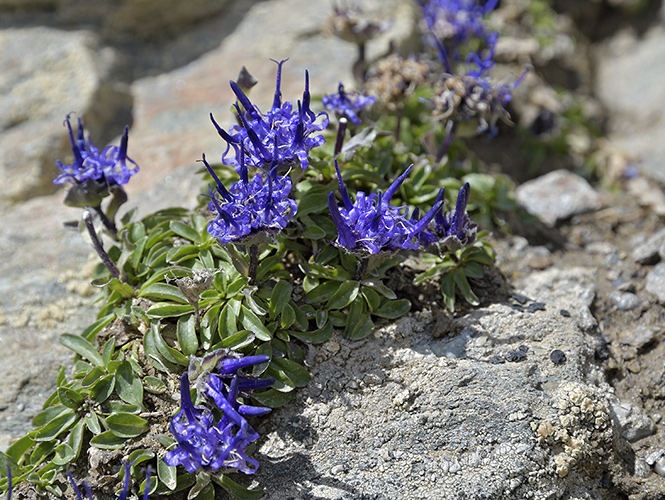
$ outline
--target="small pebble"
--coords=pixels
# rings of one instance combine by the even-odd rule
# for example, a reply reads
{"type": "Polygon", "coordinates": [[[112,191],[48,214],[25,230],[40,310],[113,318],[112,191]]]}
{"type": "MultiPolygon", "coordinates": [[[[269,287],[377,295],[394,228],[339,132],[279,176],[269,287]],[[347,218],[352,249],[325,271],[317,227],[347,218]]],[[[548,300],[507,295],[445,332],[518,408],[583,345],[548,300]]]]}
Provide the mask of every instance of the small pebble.
{"type": "Polygon", "coordinates": [[[656,473],[663,477],[665,477],[665,457],[662,457],[656,461],[654,469],[655,469],[656,473]]]}
{"type": "Polygon", "coordinates": [[[630,310],[638,307],[641,303],[640,298],[636,295],[632,293],[628,292],[621,292],[613,291],[608,295],[618,310],[623,311],[630,310]]]}
{"type": "Polygon", "coordinates": [[[524,360],[526,357],[526,353],[520,350],[510,350],[505,356],[506,361],[511,362],[518,362],[524,360]]]}
{"type": "Polygon", "coordinates": [[[563,351],[556,349],[558,350],[553,350],[550,355],[550,360],[555,364],[561,364],[565,363],[567,359],[565,354],[563,351]]]}
{"type": "Polygon", "coordinates": [[[560,311],[561,316],[566,317],[571,317],[571,313],[568,310],[562,309],[560,311]]]}
{"type": "Polygon", "coordinates": [[[490,357],[488,361],[489,363],[494,364],[501,364],[505,363],[505,359],[498,355],[493,355],[495,356],[490,357]]]}
{"type": "Polygon", "coordinates": [[[527,308],[527,312],[532,313],[533,313],[537,311],[545,311],[546,309],[545,304],[541,302],[532,302],[527,308]]]}
{"type": "Polygon", "coordinates": [[[529,349],[529,347],[523,344],[518,347],[518,350],[524,353],[527,353],[529,349]]]}
{"type": "Polygon", "coordinates": [[[24,403],[18,403],[16,409],[18,410],[16,411],[22,412],[25,408],[25,407],[24,403]]]}

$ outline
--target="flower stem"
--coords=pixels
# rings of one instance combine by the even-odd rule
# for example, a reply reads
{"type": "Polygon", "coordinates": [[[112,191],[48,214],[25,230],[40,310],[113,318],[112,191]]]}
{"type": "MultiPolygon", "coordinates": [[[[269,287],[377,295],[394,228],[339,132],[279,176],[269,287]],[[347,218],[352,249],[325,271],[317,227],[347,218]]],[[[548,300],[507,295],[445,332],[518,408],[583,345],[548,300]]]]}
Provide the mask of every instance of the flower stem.
{"type": "Polygon", "coordinates": [[[106,251],[104,249],[101,241],[99,238],[92,222],[92,216],[88,208],[83,213],[83,220],[86,226],[86,228],[90,236],[94,250],[95,250],[105,266],[114,278],[120,279],[120,273],[117,267],[106,251]]]}
{"type": "Polygon", "coordinates": [[[258,256],[259,258],[258,245],[256,244],[252,244],[247,248],[249,260],[248,275],[250,285],[254,285],[256,280],[256,276],[258,268],[258,256]]]}
{"type": "Polygon", "coordinates": [[[336,139],[334,151],[334,156],[336,156],[341,152],[345,137],[346,127],[347,129],[348,120],[344,117],[339,119],[339,124],[336,139]]]}
{"type": "Polygon", "coordinates": [[[447,152],[455,137],[456,133],[457,123],[455,122],[451,122],[452,124],[449,128],[448,126],[447,134],[442,143],[438,151],[435,161],[438,163],[443,157],[447,152]]]}
{"type": "Polygon", "coordinates": [[[356,270],[354,278],[356,281],[360,281],[366,272],[368,267],[369,257],[358,257],[356,270]]]}
{"type": "Polygon", "coordinates": [[[117,228],[114,222],[108,218],[99,205],[91,208],[93,208],[100,218],[104,227],[110,234],[117,241],[117,228]]]}

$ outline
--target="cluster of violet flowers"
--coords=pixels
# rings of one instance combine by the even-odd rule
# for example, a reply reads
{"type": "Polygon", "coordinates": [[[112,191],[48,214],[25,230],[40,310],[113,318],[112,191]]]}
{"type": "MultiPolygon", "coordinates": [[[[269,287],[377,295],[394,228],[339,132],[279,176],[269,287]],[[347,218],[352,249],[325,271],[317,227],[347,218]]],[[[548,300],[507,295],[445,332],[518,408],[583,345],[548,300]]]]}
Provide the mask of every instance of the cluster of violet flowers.
{"type": "Polygon", "coordinates": [[[437,155],[437,161],[442,158],[456,134],[459,122],[474,121],[476,125],[476,133],[488,133],[491,137],[497,133],[496,123],[500,119],[509,122],[509,116],[505,108],[512,99],[512,91],[526,78],[527,70],[512,83],[497,82],[491,78],[490,72],[496,65],[494,60],[498,34],[488,29],[486,22],[486,16],[496,8],[499,0],[488,0],[482,4],[479,0],[420,0],[422,11],[422,25],[426,43],[435,48],[439,59],[443,65],[444,71],[436,87],[433,105],[435,118],[450,120],[448,134],[437,155]],[[475,46],[475,50],[468,49],[475,46]]]}
{"type": "MultiPolygon", "coordinates": [[[[209,354],[203,359],[202,364],[213,364],[215,369],[199,374],[197,384],[197,393],[207,404],[194,405],[191,398],[188,371],[181,376],[181,408],[171,421],[170,430],[175,437],[177,446],[168,452],[164,459],[168,466],[182,465],[190,474],[200,469],[209,472],[223,472],[227,469],[234,468],[246,474],[253,474],[259,467],[258,461],[247,455],[247,448],[260,437],[247,421],[246,416],[260,416],[271,412],[270,408],[250,406],[239,401],[239,397],[248,398],[251,390],[266,388],[273,384],[273,379],[256,379],[248,378],[239,373],[242,369],[271,361],[270,357],[265,355],[237,357],[228,350],[220,350],[209,354]],[[221,412],[221,417],[216,416],[221,412]]],[[[190,363],[190,372],[196,368],[190,363]]]]}
{"type": "Polygon", "coordinates": [[[352,203],[336,162],[336,167],[343,207],[339,209],[334,193],[329,193],[329,208],[339,235],[334,244],[360,256],[376,255],[383,251],[416,250],[421,246],[427,247],[436,243],[454,251],[475,241],[477,226],[471,220],[466,211],[471,187],[466,183],[459,191],[455,210],[446,214],[442,210],[445,199],[445,188],[441,188],[437,196],[433,207],[419,220],[419,209],[415,209],[408,216],[408,207],[404,206],[398,207],[391,205],[390,201],[410,172],[412,165],[391,184],[385,192],[367,194],[361,191],[356,194],[356,201],[352,203]]]}

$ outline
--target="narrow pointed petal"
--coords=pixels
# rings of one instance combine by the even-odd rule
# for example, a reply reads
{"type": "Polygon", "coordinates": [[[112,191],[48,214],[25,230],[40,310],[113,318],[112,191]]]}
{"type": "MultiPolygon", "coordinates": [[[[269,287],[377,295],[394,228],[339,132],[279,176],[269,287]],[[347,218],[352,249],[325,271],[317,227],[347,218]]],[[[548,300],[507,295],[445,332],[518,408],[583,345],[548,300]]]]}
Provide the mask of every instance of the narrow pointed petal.
{"type": "Polygon", "coordinates": [[[249,356],[241,358],[227,358],[222,360],[218,363],[217,368],[220,374],[229,374],[234,373],[243,368],[260,364],[270,361],[270,356],[266,355],[258,355],[256,356],[249,356]]]}
{"type": "Polygon", "coordinates": [[[224,140],[230,144],[236,144],[240,141],[231,136],[216,122],[212,113],[209,114],[210,118],[218,133],[224,140]]]}
{"type": "Polygon", "coordinates": [[[419,233],[426,229],[427,226],[442,209],[445,202],[439,200],[425,215],[414,227],[412,231],[414,235],[419,233]]]}
{"type": "MultiPolygon", "coordinates": [[[[245,112],[249,114],[252,119],[258,118],[258,113],[249,99],[239,86],[235,82],[231,81],[230,84],[232,90],[238,99],[242,106],[245,112]]],[[[238,114],[241,115],[241,113],[236,104],[236,108],[238,109],[238,114]]]]}
{"type": "Polygon", "coordinates": [[[339,239],[340,244],[351,251],[357,247],[357,239],[356,237],[343,219],[339,211],[334,194],[332,191],[329,195],[329,207],[333,221],[338,229],[339,239]]]}
{"type": "Polygon", "coordinates": [[[340,172],[337,159],[335,159],[335,166],[339,183],[342,200],[347,211],[352,209],[353,205],[348,194],[348,192],[343,182],[341,172],[340,172]]]}
{"type": "Polygon", "coordinates": [[[128,126],[125,126],[123,135],[122,135],[119,153],[118,155],[118,159],[123,162],[125,161],[127,157],[128,137],[128,126]]]}
{"type": "Polygon", "coordinates": [[[406,169],[404,173],[397,178],[386,191],[384,198],[385,204],[389,204],[392,197],[399,188],[406,178],[410,172],[413,166],[413,164],[406,169]]]}
{"type": "MultiPolygon", "coordinates": [[[[69,132],[70,139],[72,146],[72,150],[75,158],[75,162],[79,167],[83,165],[83,160],[79,144],[74,138],[73,132],[71,126],[68,115],[66,122],[69,132]]],[[[82,134],[82,129],[83,131],[81,124],[77,133],[82,134]]]]}
{"type": "Polygon", "coordinates": [[[269,150],[267,150],[254,130],[247,121],[243,114],[240,111],[237,105],[235,105],[236,109],[237,110],[244,128],[250,141],[258,151],[262,157],[263,161],[270,161],[272,156],[269,150]]]}
{"type": "Polygon", "coordinates": [[[204,164],[206,168],[216,182],[216,189],[220,194],[226,201],[232,201],[233,198],[206,160],[205,155],[206,154],[202,154],[202,160],[201,160],[204,164]]]}
{"type": "Polygon", "coordinates": [[[278,68],[276,80],[276,88],[273,102],[272,109],[276,109],[280,108],[282,103],[281,100],[282,95],[281,94],[281,79],[282,65],[289,59],[286,59],[279,62],[275,61],[278,65],[278,68]]]}

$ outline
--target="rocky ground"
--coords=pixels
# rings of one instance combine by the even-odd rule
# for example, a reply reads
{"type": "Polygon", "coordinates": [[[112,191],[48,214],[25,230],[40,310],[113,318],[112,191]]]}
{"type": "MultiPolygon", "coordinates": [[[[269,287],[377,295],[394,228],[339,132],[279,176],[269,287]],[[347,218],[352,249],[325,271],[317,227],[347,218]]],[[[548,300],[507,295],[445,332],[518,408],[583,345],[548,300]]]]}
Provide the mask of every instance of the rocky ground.
{"type": "MultiPolygon", "coordinates": [[[[496,230],[497,271],[487,280],[480,307],[466,309],[451,317],[428,305],[358,343],[337,338],[310,352],[312,382],[293,402],[259,425],[264,438],[257,455],[262,465],[255,479],[272,499],[534,498],[665,499],[665,365],[665,258],[664,135],[665,21],[660,2],[651,2],[640,16],[631,14],[631,2],[558,2],[560,26],[575,26],[588,41],[576,49],[562,36],[538,75],[552,79],[579,78],[578,92],[592,97],[606,129],[605,158],[590,184],[577,175],[557,171],[531,181],[509,140],[479,144],[479,155],[520,182],[518,201],[540,221],[507,234],[496,230]],[[623,179],[620,172],[640,173],[623,179]]],[[[334,90],[338,80],[350,80],[351,47],[319,33],[330,9],[326,1],[280,0],[257,2],[194,2],[186,14],[175,7],[154,13],[146,2],[123,2],[86,9],[86,2],[0,0],[0,169],[4,178],[0,191],[0,343],[0,440],[4,447],[30,428],[30,421],[52,389],[59,364],[68,362],[71,353],[57,343],[61,333],[77,333],[95,317],[94,290],[89,286],[90,250],[77,233],[62,232],[62,223],[78,216],[77,210],[61,207],[62,192],[53,194],[54,159],[67,154],[67,140],[61,120],[71,111],[83,112],[92,133],[104,144],[129,120],[131,155],[143,169],[130,188],[130,202],[144,213],[174,204],[191,206],[201,189],[193,172],[202,151],[212,157],[224,151],[208,121],[208,112],[224,115],[232,99],[227,83],[244,63],[262,83],[252,93],[259,104],[271,102],[273,69],[267,58],[288,58],[282,88],[287,99],[301,94],[304,69],[311,71],[313,89],[334,90]],[[290,22],[293,12],[300,12],[298,23],[290,22]]],[[[389,37],[406,47],[410,37],[403,1],[384,3],[397,20],[390,33],[369,48],[374,54],[386,51],[389,37]]],[[[573,160],[550,165],[548,169],[578,167],[573,160]]]]}

